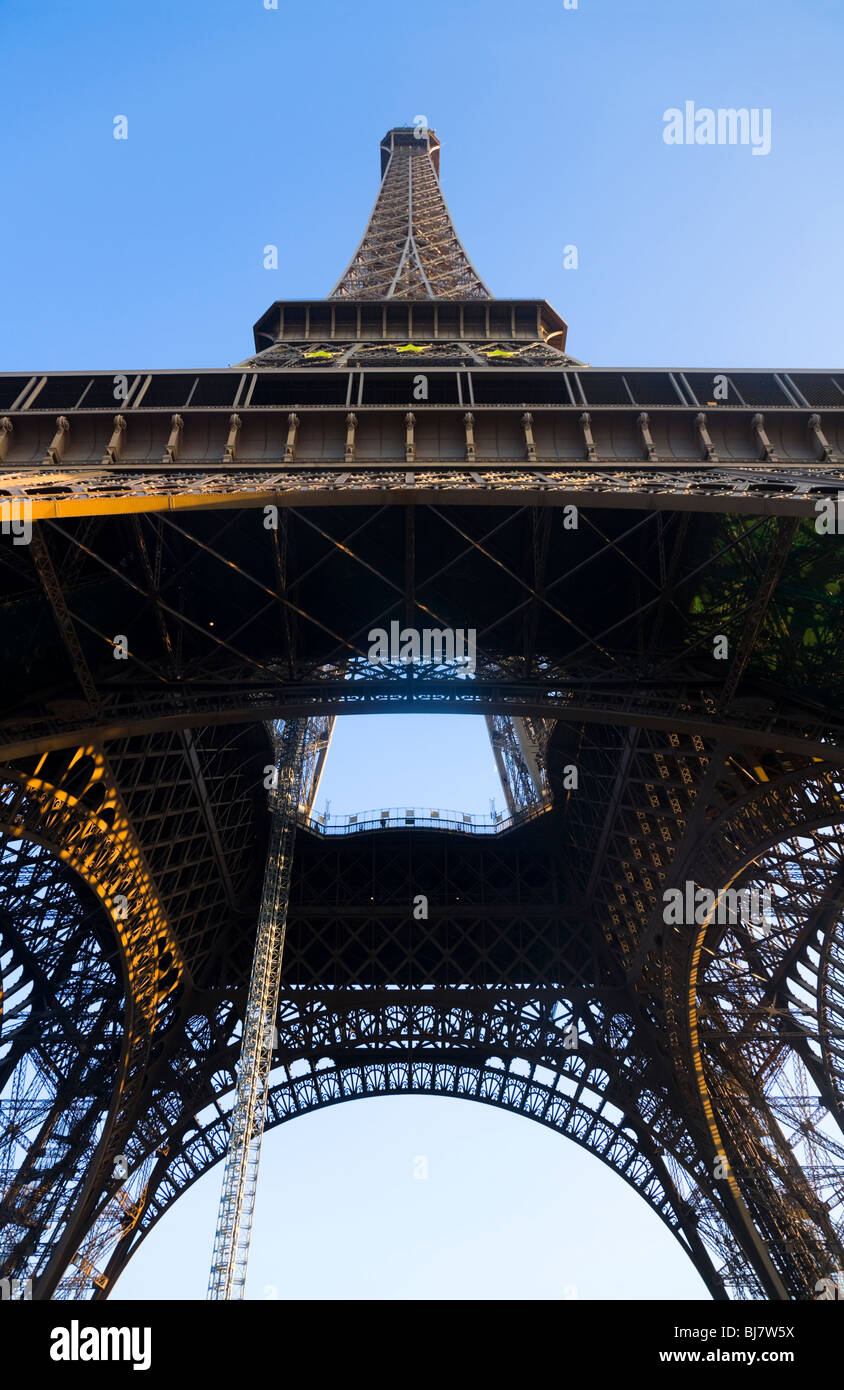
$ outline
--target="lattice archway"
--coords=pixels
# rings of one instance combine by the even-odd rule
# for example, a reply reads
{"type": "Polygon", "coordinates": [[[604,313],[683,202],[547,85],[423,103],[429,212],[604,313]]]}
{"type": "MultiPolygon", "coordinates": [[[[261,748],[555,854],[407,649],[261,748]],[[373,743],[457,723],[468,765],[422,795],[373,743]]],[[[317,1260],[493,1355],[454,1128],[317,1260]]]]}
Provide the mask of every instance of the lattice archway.
{"type": "MultiPolygon", "coordinates": [[[[639,1194],[672,1232],[716,1299],[726,1297],[724,1285],[714,1266],[719,1252],[703,1243],[687,1194],[679,1191],[673,1179],[689,1156],[681,1151],[672,1156],[671,1171],[657,1145],[637,1137],[632,1120],[603,1097],[591,1106],[573,1098],[571,1085],[561,1090],[562,1074],[541,1079],[535,1073],[546,1070],[515,1058],[506,1064],[474,1065],[419,1056],[409,1060],[397,1056],[395,1060],[338,1066],[329,1062],[310,1066],[270,1086],[266,1131],[326,1107],[383,1096],[425,1095],[468,1100],[520,1114],[550,1128],[594,1154],[639,1194]]],[[[185,1135],[174,1163],[164,1154],[149,1176],[144,1212],[118,1248],[108,1269],[110,1288],[146,1236],[183,1192],[225,1157],[229,1111],[216,1106],[215,1112],[185,1135]]],[[[690,1164],[686,1176],[689,1190],[697,1186],[690,1164]]],[[[752,1274],[744,1286],[753,1289],[752,1274]]],[[[107,1296],[104,1289],[94,1297],[107,1296]]]]}

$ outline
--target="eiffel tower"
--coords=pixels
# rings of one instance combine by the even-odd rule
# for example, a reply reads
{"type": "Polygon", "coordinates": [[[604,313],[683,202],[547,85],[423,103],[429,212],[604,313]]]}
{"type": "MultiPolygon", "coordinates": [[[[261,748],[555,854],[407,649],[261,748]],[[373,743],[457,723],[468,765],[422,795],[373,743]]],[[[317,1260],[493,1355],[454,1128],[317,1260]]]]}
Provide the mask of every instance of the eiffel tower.
{"type": "Polygon", "coordinates": [[[597,369],[566,354],[566,324],[545,301],[493,298],[462,248],[439,185],[440,141],[419,123],[381,141],[381,189],[361,243],[328,299],[276,302],[255,325],[255,356],[226,370],[0,375],[0,640],[4,677],[0,707],[0,1275],[40,1299],[106,1298],[142,1240],[182,1193],[237,1146],[232,1104],[249,1056],[257,1069],[251,1163],[263,1128],[354,1098],[411,1093],[469,1098],[531,1117],[591,1151],[636,1190],[675,1235],[714,1298],[811,1300],[842,1271],[844,1074],[844,673],[842,548],[833,517],[844,479],[844,372],[597,369]],[[318,817],[314,799],[336,715],[455,711],[487,718],[508,811],[488,819],[427,807],[318,817]],[[263,933],[281,959],[271,1039],[256,1035],[249,1009],[263,933]],[[414,659],[372,659],[372,631],[435,631],[442,646],[414,659]],[[474,665],[459,667],[442,644],[457,629],[477,634],[474,665]]]}

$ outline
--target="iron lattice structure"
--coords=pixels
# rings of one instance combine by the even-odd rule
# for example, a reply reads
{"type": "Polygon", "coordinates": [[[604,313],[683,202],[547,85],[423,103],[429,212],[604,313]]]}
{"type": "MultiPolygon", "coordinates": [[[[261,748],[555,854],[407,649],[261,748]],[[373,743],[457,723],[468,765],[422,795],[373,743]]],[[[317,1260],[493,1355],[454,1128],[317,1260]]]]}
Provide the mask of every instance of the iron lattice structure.
{"type": "Polygon", "coordinates": [[[841,538],[816,527],[817,505],[844,489],[844,373],[791,371],[598,371],[565,355],[566,325],[545,302],[490,299],[459,244],[439,188],[436,138],[397,129],[382,142],[383,188],[360,249],[329,300],[275,303],[255,326],[255,356],[220,372],[19,374],[0,377],[3,520],[0,733],[0,1275],[33,1280],[35,1297],[106,1297],[149,1229],[226,1151],[272,820],[264,778],[276,759],[270,724],[309,721],[267,1103],[267,1125],[355,1097],[402,1093],[446,1094],[510,1108],[566,1134],[622,1174],[672,1230],[715,1297],[808,1298],[842,1263],[844,1048],[844,735],[841,538]],[[310,812],[336,714],[456,710],[487,717],[510,811],[498,829],[425,814],[325,826],[310,812]],[[396,621],[408,627],[476,629],[477,669],[369,661],[368,632],[396,621]],[[714,895],[699,921],[666,922],[665,893],[691,885],[714,895]],[[767,888],[773,907],[763,928],[724,906],[729,890],[767,888]],[[416,894],[428,896],[428,921],[411,916],[416,894]]]}
{"type": "Polygon", "coordinates": [[[307,765],[308,720],[292,720],[283,725],[276,753],[272,808],[272,825],[262,900],[244,1022],[235,1105],[231,1113],[224,1179],[208,1292],[209,1299],[218,1300],[244,1296],[262,1140],[264,1130],[280,983],[295,836],[307,765]]]}
{"type": "Polygon", "coordinates": [[[382,181],[375,207],[355,256],[332,292],[332,297],[357,300],[396,298],[467,299],[490,296],[461,244],[439,184],[439,142],[434,133],[421,124],[410,130],[392,129],[381,143],[382,181]]]}

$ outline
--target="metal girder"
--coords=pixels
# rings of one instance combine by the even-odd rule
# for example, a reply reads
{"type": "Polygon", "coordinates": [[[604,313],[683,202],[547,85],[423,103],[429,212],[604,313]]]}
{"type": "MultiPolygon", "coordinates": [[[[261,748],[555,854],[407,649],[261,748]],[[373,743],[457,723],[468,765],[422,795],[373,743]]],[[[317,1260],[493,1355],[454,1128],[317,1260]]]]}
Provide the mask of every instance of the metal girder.
{"type": "Polygon", "coordinates": [[[682,511],[758,516],[817,516],[816,502],[844,493],[844,469],[821,467],[778,471],[749,462],[734,467],[666,466],[643,470],[634,464],[560,467],[553,459],[534,469],[515,461],[508,467],[486,459],[469,469],[423,462],[411,470],[390,466],[336,470],[307,466],[285,473],[272,466],[262,472],[246,469],[226,476],[203,461],[193,472],[150,472],[145,466],[120,472],[84,469],[61,476],[15,471],[1,475],[5,492],[29,504],[33,520],[204,510],[336,505],[340,496],[347,507],[393,504],[570,506],[652,510],[661,507],[682,511]]]}
{"type": "Polygon", "coordinates": [[[151,697],[125,705],[112,701],[113,722],[92,726],[56,719],[39,721],[40,732],[26,731],[0,746],[0,757],[9,760],[77,746],[81,742],[109,743],[120,739],[173,730],[322,715],[414,712],[492,714],[592,725],[663,730],[687,737],[698,736],[793,753],[841,764],[844,760],[844,732],[816,709],[787,699],[784,692],[771,693],[755,707],[743,708],[741,722],[729,723],[713,709],[708,688],[692,688],[681,682],[658,691],[641,689],[633,699],[610,687],[563,689],[550,680],[544,685],[479,681],[462,691],[435,680],[408,682],[399,678],[338,684],[327,677],[322,685],[308,683],[276,691],[248,685],[233,693],[195,694],[189,713],[174,713],[168,699],[151,697]]]}
{"type": "Polygon", "coordinates": [[[305,721],[290,721],[280,733],[276,764],[278,779],[272,800],[272,831],[243,1028],[236,1099],[231,1114],[228,1145],[208,1290],[209,1300],[244,1298],[248,1258],[272,1054],[274,1021],[277,1012],[296,825],[296,814],[306,789],[305,777],[308,728],[305,721]]]}

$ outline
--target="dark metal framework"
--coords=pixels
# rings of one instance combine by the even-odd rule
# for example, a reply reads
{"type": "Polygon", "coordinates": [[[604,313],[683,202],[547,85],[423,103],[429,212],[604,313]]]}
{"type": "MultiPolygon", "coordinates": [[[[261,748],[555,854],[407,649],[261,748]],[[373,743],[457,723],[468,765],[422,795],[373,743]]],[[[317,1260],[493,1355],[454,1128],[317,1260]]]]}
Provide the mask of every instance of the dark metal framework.
{"type": "Polygon", "coordinates": [[[844,373],[595,370],[565,355],[565,324],[544,302],[492,300],[459,244],[438,185],[439,146],[432,132],[391,131],[382,146],[384,183],[362,243],[330,300],[275,304],[255,326],[256,357],[224,372],[0,376],[0,657],[6,677],[0,702],[0,1276],[32,1279],[38,1297],[104,1297],[148,1231],[185,1189],[224,1154],[268,837],[269,719],[318,719],[294,860],[268,1124],[355,1097],[409,1092],[453,1095],[507,1107],[553,1127],[598,1155],[640,1192],[675,1234],[715,1297],[809,1298],[827,1274],[841,1269],[844,1139],[844,735],[841,538],[816,526],[818,506],[844,491],[844,373]],[[500,835],[387,821],[324,837],[307,823],[334,715],[459,710],[487,717],[513,820],[500,835]],[[396,620],[407,626],[477,629],[477,669],[372,664],[367,634],[396,620]],[[763,932],[718,911],[680,926],[664,921],[664,893],[689,882],[717,894],[752,885],[771,889],[774,917],[763,932]],[[417,894],[428,897],[429,919],[412,917],[417,894]]]}

